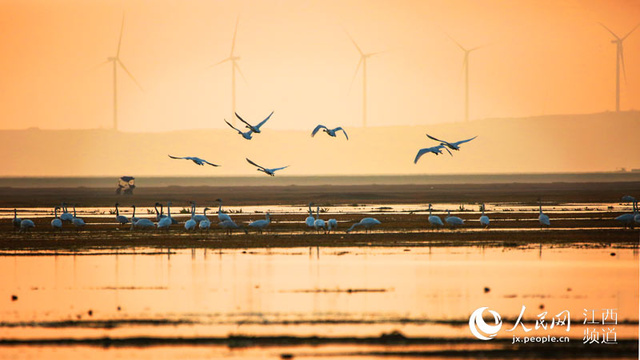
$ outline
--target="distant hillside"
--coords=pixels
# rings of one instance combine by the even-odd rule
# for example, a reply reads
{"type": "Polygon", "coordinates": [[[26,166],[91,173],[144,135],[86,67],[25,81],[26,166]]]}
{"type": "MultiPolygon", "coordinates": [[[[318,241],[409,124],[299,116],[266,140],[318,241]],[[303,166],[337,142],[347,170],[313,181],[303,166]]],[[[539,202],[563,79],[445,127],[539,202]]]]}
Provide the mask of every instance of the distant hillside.
{"type": "Polygon", "coordinates": [[[244,140],[231,129],[184,131],[161,133],[123,133],[106,130],[38,130],[0,131],[0,149],[4,155],[0,176],[113,176],[128,174],[136,176],[245,175],[258,174],[245,160],[245,156],[267,167],[292,165],[277,176],[324,174],[424,174],[471,173],[572,172],[614,171],[620,168],[640,168],[640,112],[584,114],[505,119],[487,119],[475,121],[424,126],[408,126],[347,129],[350,139],[328,137],[322,133],[311,139],[309,131],[277,131],[266,128],[251,141],[244,140]],[[479,135],[451,157],[447,154],[436,156],[428,153],[414,166],[413,159],[420,148],[438,144],[424,136],[427,132],[435,136],[453,141],[479,135]],[[196,155],[223,166],[219,168],[200,167],[190,162],[168,159],[167,154],[181,156],[196,155]]]}

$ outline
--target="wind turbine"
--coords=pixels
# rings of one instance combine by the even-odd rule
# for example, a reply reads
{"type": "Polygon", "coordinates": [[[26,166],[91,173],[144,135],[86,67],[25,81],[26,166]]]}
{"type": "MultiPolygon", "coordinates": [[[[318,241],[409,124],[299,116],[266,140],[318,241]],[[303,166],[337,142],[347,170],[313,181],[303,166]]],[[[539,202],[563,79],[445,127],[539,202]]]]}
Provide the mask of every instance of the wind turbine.
{"type": "Polygon", "coordinates": [[[362,112],[363,116],[363,128],[366,128],[367,124],[367,59],[382,52],[364,53],[355,41],[347,31],[347,34],[356,48],[360,55],[360,58],[353,76],[351,84],[353,83],[360,67],[362,64],[363,84],[363,108],[362,112]]]}
{"type": "Polygon", "coordinates": [[[232,96],[231,103],[232,113],[231,111],[231,116],[234,127],[236,124],[236,119],[234,114],[236,113],[236,71],[240,74],[246,83],[246,79],[241,70],[237,62],[240,60],[240,56],[234,55],[235,44],[239,18],[238,16],[236,23],[233,35],[230,54],[228,58],[226,58],[219,62],[211,66],[214,66],[230,61],[232,65],[231,70],[231,92],[232,96]]]}
{"type": "Polygon", "coordinates": [[[622,67],[624,77],[626,82],[626,73],[624,60],[623,49],[623,44],[624,40],[640,26],[640,24],[637,25],[623,37],[620,37],[604,25],[605,24],[600,23],[601,27],[602,26],[614,36],[616,40],[611,40],[611,43],[616,44],[616,112],[620,112],[620,67],[622,67]]]}
{"type": "Polygon", "coordinates": [[[468,122],[469,118],[469,57],[470,53],[481,48],[482,46],[475,47],[470,49],[465,48],[453,38],[447,34],[447,35],[464,53],[463,67],[465,72],[465,122],[468,122]]]}
{"type": "Polygon", "coordinates": [[[112,62],[113,64],[113,89],[114,93],[113,104],[114,108],[113,117],[113,129],[117,131],[118,129],[117,106],[117,98],[118,100],[117,91],[117,69],[119,65],[136,84],[141,90],[143,90],[141,85],[139,83],[133,76],[120,59],[120,52],[122,40],[124,26],[124,22],[125,18],[123,13],[121,29],[118,45],[116,55],[111,57],[108,57],[105,63],[112,62]]]}

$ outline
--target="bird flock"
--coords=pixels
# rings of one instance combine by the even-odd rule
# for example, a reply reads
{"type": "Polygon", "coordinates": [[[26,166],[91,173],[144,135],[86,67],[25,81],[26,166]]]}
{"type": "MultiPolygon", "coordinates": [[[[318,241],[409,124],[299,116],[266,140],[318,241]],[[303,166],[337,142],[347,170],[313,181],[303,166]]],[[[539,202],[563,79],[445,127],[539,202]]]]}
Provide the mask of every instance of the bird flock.
{"type": "MultiPolygon", "coordinates": [[[[428,134],[426,134],[429,139],[439,142],[439,145],[425,148],[419,150],[414,160],[415,165],[424,154],[431,153],[437,155],[442,154],[443,149],[453,156],[451,150],[460,151],[460,145],[475,139],[477,136],[465,140],[450,142],[438,139],[428,134]]],[[[267,117],[256,125],[251,124],[245,120],[236,112],[235,115],[241,122],[245,124],[246,131],[237,128],[224,118],[224,122],[233,129],[246,140],[253,140],[253,134],[259,134],[263,131],[261,129],[273,115],[273,110],[267,117]]],[[[322,124],[318,124],[311,132],[311,137],[315,137],[316,134],[321,131],[332,137],[337,138],[337,133],[342,132],[348,141],[349,137],[345,129],[340,126],[334,128],[330,128],[322,124]]],[[[198,165],[202,166],[206,164],[215,167],[221,166],[213,163],[199,157],[191,156],[184,156],[184,157],[168,155],[170,159],[189,160],[198,165]]],[[[246,158],[247,162],[257,168],[257,170],[271,176],[275,176],[275,172],[289,167],[289,165],[275,168],[267,168],[257,164],[248,158],[246,158]]]]}
{"type": "MultiPolygon", "coordinates": [[[[164,205],[160,203],[154,203],[155,219],[136,218],[136,205],[132,206],[133,211],[131,217],[127,217],[120,212],[120,204],[115,202],[115,222],[120,226],[130,225],[130,230],[145,229],[167,230],[180,223],[176,218],[172,217],[171,210],[172,203],[168,201],[165,215],[164,210],[164,205]]],[[[243,231],[247,235],[249,230],[254,230],[258,233],[262,233],[271,223],[271,215],[267,212],[264,219],[255,220],[240,225],[233,220],[230,215],[224,212],[222,199],[216,199],[217,207],[217,225],[229,235],[235,230],[243,231]]],[[[73,214],[69,210],[65,202],[54,208],[54,217],[51,221],[51,228],[55,231],[61,231],[64,223],[68,223],[78,230],[83,229],[86,225],[85,221],[77,216],[76,204],[72,204],[73,214]]],[[[308,216],[303,220],[307,230],[326,233],[335,232],[338,228],[338,220],[334,218],[326,220],[322,219],[320,207],[316,205],[314,213],[313,203],[308,203],[308,216]]],[[[213,224],[207,213],[211,208],[205,207],[202,214],[196,214],[196,201],[190,201],[190,217],[182,224],[186,231],[209,231],[213,224]]],[[[430,228],[437,229],[447,227],[453,229],[465,226],[465,220],[452,214],[450,210],[446,210],[446,215],[443,220],[440,216],[433,214],[432,204],[428,204],[428,213],[427,220],[430,228]]],[[[615,218],[625,228],[634,229],[635,225],[640,225],[640,211],[637,200],[630,196],[624,196],[621,201],[632,203],[633,212],[620,215],[615,218]]],[[[366,217],[347,228],[346,234],[361,228],[367,234],[373,227],[381,224],[380,220],[370,217],[366,217]]],[[[12,222],[15,229],[21,232],[27,232],[36,227],[33,220],[18,218],[18,210],[14,208],[14,215],[12,222]]],[[[551,227],[550,217],[543,212],[542,204],[539,204],[538,221],[541,228],[551,227]]],[[[490,228],[490,218],[485,212],[486,208],[484,202],[480,207],[480,216],[478,220],[482,228],[490,228]]]]}

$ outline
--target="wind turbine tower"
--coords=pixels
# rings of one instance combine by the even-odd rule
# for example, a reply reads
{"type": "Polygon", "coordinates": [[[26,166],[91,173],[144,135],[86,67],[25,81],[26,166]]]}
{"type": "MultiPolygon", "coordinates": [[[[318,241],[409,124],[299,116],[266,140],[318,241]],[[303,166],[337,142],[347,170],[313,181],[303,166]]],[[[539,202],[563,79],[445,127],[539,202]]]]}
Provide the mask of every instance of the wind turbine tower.
{"type": "Polygon", "coordinates": [[[481,46],[476,47],[469,49],[464,48],[463,46],[450,36],[448,35],[451,40],[464,52],[463,68],[465,73],[465,122],[469,122],[469,57],[470,53],[481,48],[481,46]]]}
{"type": "Polygon", "coordinates": [[[352,37],[351,37],[347,31],[347,34],[356,48],[360,55],[360,59],[358,63],[352,79],[352,85],[356,76],[361,65],[362,65],[363,83],[363,102],[362,106],[363,124],[363,128],[366,128],[367,124],[367,59],[382,52],[364,53],[352,37]]]}
{"type": "Polygon", "coordinates": [[[219,62],[213,65],[214,66],[227,62],[231,62],[231,109],[232,111],[231,116],[234,127],[236,124],[236,118],[234,114],[236,113],[236,71],[241,75],[246,83],[246,80],[238,64],[240,57],[234,54],[237,30],[238,26],[239,18],[238,16],[236,23],[233,35],[230,54],[228,58],[226,58],[219,62]]]}
{"type": "Polygon", "coordinates": [[[111,57],[108,57],[106,62],[102,64],[105,64],[111,62],[113,63],[113,90],[114,94],[113,103],[113,129],[117,131],[118,129],[118,109],[117,80],[117,71],[118,65],[122,68],[141,90],[143,90],[141,85],[138,82],[120,59],[120,53],[123,34],[124,24],[124,20],[125,18],[123,13],[121,29],[116,55],[111,57]]]}
{"type": "Polygon", "coordinates": [[[626,73],[624,60],[623,45],[624,40],[640,26],[640,24],[636,25],[633,29],[621,38],[603,24],[601,23],[599,24],[605,28],[605,29],[613,35],[615,39],[610,41],[614,44],[616,44],[616,112],[620,112],[620,68],[622,67],[623,74],[626,82],[626,73]]]}

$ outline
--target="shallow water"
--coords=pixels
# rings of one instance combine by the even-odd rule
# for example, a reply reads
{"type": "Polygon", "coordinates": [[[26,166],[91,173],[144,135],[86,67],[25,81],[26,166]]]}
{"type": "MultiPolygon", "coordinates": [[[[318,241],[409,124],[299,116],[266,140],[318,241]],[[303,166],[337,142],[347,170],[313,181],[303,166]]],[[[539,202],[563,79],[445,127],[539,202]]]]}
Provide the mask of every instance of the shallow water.
{"type": "MultiPolygon", "coordinates": [[[[503,330],[512,327],[524,304],[525,326],[533,328],[539,314],[547,311],[547,320],[564,310],[570,311],[571,328],[539,329],[526,334],[566,336],[580,342],[584,333],[584,309],[616,309],[618,323],[615,328],[618,339],[638,338],[638,249],[602,248],[556,248],[533,246],[524,248],[441,247],[427,248],[319,248],[228,250],[174,250],[140,249],[79,252],[0,254],[0,339],[71,339],[151,337],[186,338],[225,337],[229,335],[270,336],[274,335],[372,337],[398,330],[406,336],[467,339],[476,344],[468,325],[469,315],[477,308],[486,306],[499,312],[506,324],[497,338],[510,339],[512,334],[503,330]]],[[[0,358],[28,355],[38,358],[38,349],[23,352],[21,345],[0,350],[0,358]]],[[[256,349],[234,352],[222,347],[218,356],[252,357],[259,353],[256,349]]],[[[98,350],[153,359],[156,351],[98,350]]],[[[64,348],[59,351],[61,357],[82,355],[84,347],[64,348]]],[[[217,352],[214,347],[207,352],[191,349],[196,357],[217,352]]],[[[287,349],[277,348],[264,353],[278,354],[287,349]]],[[[327,352],[338,351],[329,345],[327,352]]],[[[174,349],[167,353],[181,354],[174,349]]]]}

